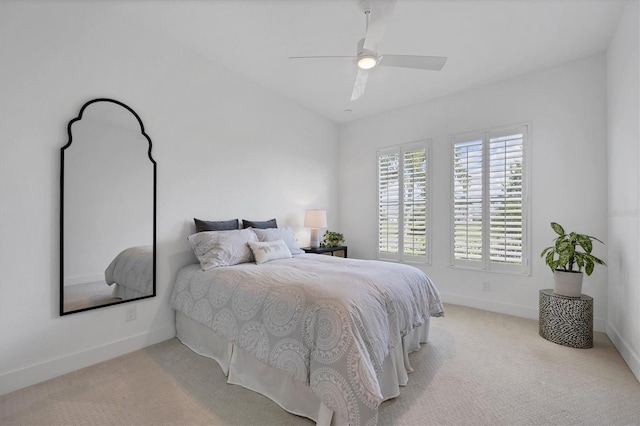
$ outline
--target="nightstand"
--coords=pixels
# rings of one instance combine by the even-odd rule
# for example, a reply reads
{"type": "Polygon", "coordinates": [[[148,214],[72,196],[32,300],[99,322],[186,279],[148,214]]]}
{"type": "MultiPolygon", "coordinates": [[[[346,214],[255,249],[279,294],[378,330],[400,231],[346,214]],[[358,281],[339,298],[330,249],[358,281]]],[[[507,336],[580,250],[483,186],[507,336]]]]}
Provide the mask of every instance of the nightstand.
{"type": "Polygon", "coordinates": [[[319,254],[323,254],[340,257],[347,258],[347,246],[336,246],[334,247],[324,247],[316,248],[304,247],[301,249],[308,253],[319,254]]]}
{"type": "Polygon", "coordinates": [[[555,294],[552,289],[545,289],[539,291],[539,336],[557,344],[575,348],[593,348],[593,298],[584,294],[575,298],[555,294]]]}

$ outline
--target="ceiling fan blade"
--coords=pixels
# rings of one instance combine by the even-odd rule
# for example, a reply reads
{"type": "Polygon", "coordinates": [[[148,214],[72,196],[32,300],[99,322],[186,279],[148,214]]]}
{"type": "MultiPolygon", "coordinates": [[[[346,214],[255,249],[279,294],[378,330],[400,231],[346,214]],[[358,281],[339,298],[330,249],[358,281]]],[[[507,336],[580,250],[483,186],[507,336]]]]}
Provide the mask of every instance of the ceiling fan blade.
{"type": "Polygon", "coordinates": [[[396,1],[397,0],[369,0],[369,8],[370,12],[368,19],[367,29],[363,48],[370,52],[377,52],[380,43],[383,37],[391,17],[396,1]]]}
{"type": "Polygon", "coordinates": [[[410,68],[429,70],[433,70],[437,71],[441,70],[447,61],[447,57],[431,56],[401,55],[390,55],[384,54],[382,57],[378,65],[381,66],[388,66],[410,68]]]}
{"type": "Polygon", "coordinates": [[[351,101],[355,101],[363,95],[365,90],[369,72],[368,70],[358,69],[351,98],[351,101]]]}
{"type": "Polygon", "coordinates": [[[344,58],[355,59],[356,57],[352,55],[350,56],[292,56],[287,59],[323,59],[340,58],[344,58]]]}

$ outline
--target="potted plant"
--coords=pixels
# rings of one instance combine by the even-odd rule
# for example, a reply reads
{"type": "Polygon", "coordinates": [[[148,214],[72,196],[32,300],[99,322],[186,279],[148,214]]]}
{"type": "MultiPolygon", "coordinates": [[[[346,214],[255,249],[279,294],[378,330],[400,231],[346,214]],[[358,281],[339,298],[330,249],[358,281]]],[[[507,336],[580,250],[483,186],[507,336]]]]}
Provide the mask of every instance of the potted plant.
{"type": "Polygon", "coordinates": [[[342,245],[344,242],[344,237],[342,233],[334,232],[327,230],[324,234],[324,238],[321,247],[336,247],[342,245]]]}
{"type": "Polygon", "coordinates": [[[551,221],[551,227],[558,235],[554,241],[554,245],[546,248],[542,251],[541,255],[554,274],[554,293],[565,296],[572,297],[580,297],[581,293],[583,274],[583,268],[586,275],[591,275],[597,263],[606,266],[605,262],[591,254],[593,246],[593,241],[603,242],[599,239],[588,235],[571,232],[567,234],[561,225],[551,221]]]}

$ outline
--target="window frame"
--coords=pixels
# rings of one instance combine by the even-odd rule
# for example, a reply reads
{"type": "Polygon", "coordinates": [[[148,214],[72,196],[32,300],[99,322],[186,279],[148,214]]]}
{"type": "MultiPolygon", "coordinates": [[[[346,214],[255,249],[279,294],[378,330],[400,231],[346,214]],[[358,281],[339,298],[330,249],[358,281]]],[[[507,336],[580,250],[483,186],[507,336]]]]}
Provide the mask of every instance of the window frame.
{"type": "Polygon", "coordinates": [[[375,253],[378,260],[427,265],[431,265],[431,219],[432,215],[431,208],[432,181],[431,152],[432,139],[424,139],[422,140],[379,148],[376,151],[376,226],[375,235],[377,236],[375,253]],[[404,200],[402,196],[402,189],[404,182],[404,173],[399,173],[399,192],[401,196],[398,202],[398,217],[399,221],[398,228],[398,253],[388,253],[380,251],[380,226],[381,222],[380,210],[381,206],[380,199],[380,155],[398,154],[400,159],[399,170],[403,170],[404,162],[404,155],[409,151],[416,151],[418,150],[424,150],[425,154],[425,165],[426,169],[425,178],[425,255],[410,255],[404,253],[404,200]]]}
{"type": "Polygon", "coordinates": [[[531,142],[531,123],[527,122],[503,126],[483,130],[456,134],[450,136],[450,232],[450,267],[458,269],[478,270],[497,273],[521,275],[530,275],[531,271],[530,204],[529,178],[530,172],[530,158],[529,151],[531,142]],[[492,261],[490,251],[491,212],[490,208],[491,200],[489,177],[490,173],[486,173],[490,159],[490,140],[517,134],[522,134],[521,189],[522,193],[521,198],[522,209],[521,216],[521,231],[522,235],[521,254],[522,264],[508,264],[504,262],[492,261]],[[481,140],[482,150],[482,174],[481,181],[482,223],[481,260],[456,259],[455,241],[455,160],[456,144],[481,140]]]}

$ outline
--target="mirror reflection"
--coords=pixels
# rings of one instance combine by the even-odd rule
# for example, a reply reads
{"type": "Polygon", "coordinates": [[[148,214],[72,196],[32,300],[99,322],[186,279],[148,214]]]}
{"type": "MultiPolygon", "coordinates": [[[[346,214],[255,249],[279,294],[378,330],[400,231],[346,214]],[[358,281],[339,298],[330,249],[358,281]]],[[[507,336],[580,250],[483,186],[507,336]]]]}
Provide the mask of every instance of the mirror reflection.
{"type": "Polygon", "coordinates": [[[62,315],[143,298],[155,296],[155,162],[151,156],[151,142],[138,115],[127,105],[111,99],[96,99],[86,103],[81,109],[78,117],[70,121],[68,126],[69,142],[62,148],[61,189],[61,290],[60,311],[62,315]]]}

